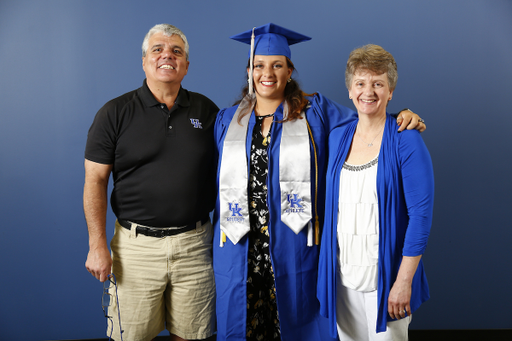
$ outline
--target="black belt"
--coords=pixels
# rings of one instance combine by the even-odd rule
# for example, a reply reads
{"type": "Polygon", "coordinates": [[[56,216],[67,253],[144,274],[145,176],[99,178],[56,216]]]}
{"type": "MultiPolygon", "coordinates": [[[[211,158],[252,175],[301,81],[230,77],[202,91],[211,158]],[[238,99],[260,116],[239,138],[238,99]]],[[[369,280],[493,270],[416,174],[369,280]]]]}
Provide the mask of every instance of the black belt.
{"type": "MultiPolygon", "coordinates": [[[[197,222],[196,222],[180,228],[171,228],[173,229],[165,228],[161,228],[142,226],[136,224],[136,233],[141,234],[152,237],[158,237],[158,238],[180,234],[185,232],[190,231],[196,228],[197,222]]],[[[131,230],[131,225],[132,223],[125,220],[118,219],[119,224],[126,229],[131,230]]],[[[203,225],[209,221],[209,217],[200,221],[201,225],[203,225]]]]}

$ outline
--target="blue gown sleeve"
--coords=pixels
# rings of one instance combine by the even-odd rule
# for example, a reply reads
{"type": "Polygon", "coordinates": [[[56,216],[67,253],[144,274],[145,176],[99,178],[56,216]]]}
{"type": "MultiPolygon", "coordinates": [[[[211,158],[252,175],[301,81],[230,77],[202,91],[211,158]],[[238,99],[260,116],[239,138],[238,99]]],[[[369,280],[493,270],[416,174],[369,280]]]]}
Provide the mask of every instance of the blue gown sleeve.
{"type": "Polygon", "coordinates": [[[312,97],[308,98],[312,105],[313,110],[317,116],[319,116],[327,132],[330,132],[337,127],[341,126],[347,123],[351,122],[357,118],[356,112],[346,107],[331,100],[319,93],[317,93],[312,97]]]}

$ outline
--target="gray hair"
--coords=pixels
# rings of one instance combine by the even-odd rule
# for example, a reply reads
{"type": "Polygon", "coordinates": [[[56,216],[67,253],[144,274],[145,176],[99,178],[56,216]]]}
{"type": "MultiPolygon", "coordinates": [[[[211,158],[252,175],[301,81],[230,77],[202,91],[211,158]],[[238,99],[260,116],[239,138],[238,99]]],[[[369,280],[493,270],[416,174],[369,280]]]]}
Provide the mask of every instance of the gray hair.
{"type": "Polygon", "coordinates": [[[145,57],[147,52],[148,47],[148,43],[151,36],[157,33],[161,33],[165,36],[169,37],[173,35],[179,36],[183,41],[185,46],[186,60],[189,61],[189,45],[186,37],[182,31],[176,27],[172,25],[168,24],[158,24],[151,28],[146,35],[142,44],[142,57],[145,57]]]}
{"type": "Polygon", "coordinates": [[[390,90],[394,90],[396,86],[398,77],[396,61],[391,54],[380,46],[372,44],[370,44],[354,49],[350,54],[345,73],[346,86],[350,91],[353,76],[357,71],[368,70],[377,74],[383,74],[387,72],[387,74],[390,90]]]}

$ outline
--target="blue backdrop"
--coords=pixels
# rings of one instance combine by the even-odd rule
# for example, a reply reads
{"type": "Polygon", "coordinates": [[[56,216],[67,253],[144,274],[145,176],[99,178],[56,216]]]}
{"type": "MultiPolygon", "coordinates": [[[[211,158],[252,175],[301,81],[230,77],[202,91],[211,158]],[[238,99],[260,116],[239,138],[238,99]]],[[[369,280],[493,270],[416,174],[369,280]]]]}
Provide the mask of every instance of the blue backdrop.
{"type": "MultiPolygon", "coordinates": [[[[88,236],[82,209],[83,155],[87,132],[97,110],[107,101],[140,86],[143,80],[140,45],[147,30],[157,23],[172,23],[184,31],[191,43],[189,72],[183,83],[184,88],[205,94],[222,107],[231,105],[244,82],[248,47],[230,40],[229,36],[272,21],[312,37],[312,41],[292,47],[292,58],[299,72],[298,78],[307,92],[321,92],[332,99],[352,108],[344,84],[344,66],[352,48],[369,43],[379,44],[392,53],[398,62],[399,82],[389,108],[392,112],[409,106],[426,120],[429,129],[423,135],[433,159],[436,179],[436,198],[432,233],[424,260],[431,287],[431,299],[416,313],[411,329],[461,329],[512,328],[510,284],[512,280],[512,224],[508,214],[512,208],[512,166],[510,93],[512,89],[512,2],[508,0],[430,0],[291,1],[262,0],[255,2],[232,0],[205,1],[1,0],[0,5],[0,232],[0,340],[54,340],[104,337],[105,323],[100,305],[102,285],[86,271],[84,264],[88,249],[88,236]]],[[[109,212],[108,229],[111,237],[115,217],[109,212]]]]}

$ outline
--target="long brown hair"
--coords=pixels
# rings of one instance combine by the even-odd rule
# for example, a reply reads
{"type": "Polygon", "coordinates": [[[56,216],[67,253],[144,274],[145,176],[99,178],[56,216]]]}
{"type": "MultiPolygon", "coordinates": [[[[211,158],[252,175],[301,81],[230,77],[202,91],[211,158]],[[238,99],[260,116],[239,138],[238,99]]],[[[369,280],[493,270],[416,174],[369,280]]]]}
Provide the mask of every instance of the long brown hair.
{"type": "MultiPolygon", "coordinates": [[[[285,101],[287,102],[289,109],[288,116],[283,120],[278,122],[294,121],[293,120],[302,118],[300,115],[306,106],[308,101],[304,96],[312,96],[315,94],[307,94],[302,91],[299,84],[296,80],[292,78],[286,85],[284,93],[285,101]]],[[[250,85],[246,84],[238,100],[233,104],[237,106],[248,93],[250,85]]],[[[292,69],[292,74],[296,70],[293,64],[290,59],[286,56],[287,66],[292,69]]],[[[244,112],[240,112],[239,116],[237,119],[239,124],[242,118],[243,117],[251,112],[246,111],[244,112]]],[[[247,69],[250,67],[250,61],[248,61],[247,69]]]]}

